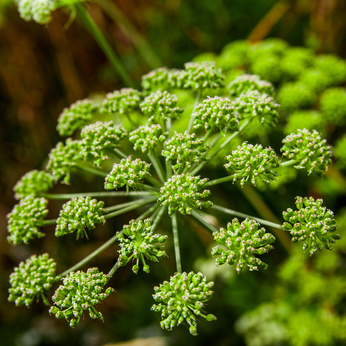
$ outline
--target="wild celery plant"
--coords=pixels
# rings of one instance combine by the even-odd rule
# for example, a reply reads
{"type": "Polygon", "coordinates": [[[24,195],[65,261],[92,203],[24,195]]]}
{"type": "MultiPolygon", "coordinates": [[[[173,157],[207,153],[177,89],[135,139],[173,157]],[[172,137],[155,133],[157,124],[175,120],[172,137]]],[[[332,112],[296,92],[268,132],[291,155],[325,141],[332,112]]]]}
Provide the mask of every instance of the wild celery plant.
{"type": "Polygon", "coordinates": [[[95,306],[114,291],[107,283],[114,284],[117,279],[115,274],[118,269],[132,262],[132,270],[136,275],[142,265],[144,273],[150,273],[150,262],[156,262],[171,254],[172,249],[163,247],[167,238],[172,238],[176,270],[169,279],[155,288],[152,310],[161,313],[161,327],[170,330],[181,324],[187,324],[192,335],[197,335],[197,323],[200,317],[212,322],[217,317],[204,311],[213,294],[213,282],[208,282],[204,274],[183,271],[185,254],[181,252],[179,219],[189,217],[211,232],[216,246],[211,250],[217,265],[234,265],[238,273],[247,268],[251,271],[265,269],[268,265],[259,258],[272,250],[275,237],[264,226],[274,227],[291,235],[294,242],[303,242],[303,248],[313,254],[316,250],[331,249],[338,236],[332,211],[323,206],[323,200],[315,200],[311,197],[296,197],[296,212],[289,208],[283,213],[284,223],[280,225],[215,204],[213,189],[214,185],[240,182],[240,185],[275,182],[280,168],[289,166],[304,170],[309,174],[324,174],[331,162],[331,148],[317,132],[301,129],[283,139],[282,156],[270,147],[245,142],[227,153],[224,162],[224,177],[210,180],[205,174],[221,149],[228,149],[233,140],[244,140],[244,130],[254,122],[258,126],[274,126],[277,120],[279,106],[272,96],[273,88],[271,84],[251,75],[237,78],[227,89],[222,72],[212,63],[187,63],[184,70],[161,68],[146,74],[142,80],[142,91],[126,88],[106,95],[102,103],[89,101],[76,104],[64,110],[60,117],[57,129],[62,135],[71,136],[51,150],[45,170],[28,172],[16,185],[14,190],[19,202],[8,216],[9,242],[15,245],[45,236],[42,228],[49,224],[56,224],[55,236],[59,237],[75,233],[77,240],[108,219],[136,210],[142,211],[136,219],[132,219],[101,246],[71,268],[58,275],[33,262],[48,260],[48,255],[34,257],[18,267],[11,276],[10,301],[30,305],[34,299],[47,292],[51,286],[62,280],[52,298],[51,314],[67,320],[72,327],[78,325],[85,310],[92,318],[104,319],[95,306]],[[104,183],[104,191],[61,194],[50,192],[54,183],[70,184],[72,176],[88,172],[104,183]],[[92,267],[85,272],[78,270],[115,242],[119,242],[119,251],[114,253],[114,265],[106,275],[92,267]],[[57,219],[46,220],[48,201],[57,199],[68,200],[63,206],[57,219]],[[205,215],[212,211],[234,216],[225,227],[217,228],[205,215]],[[173,91],[191,92],[195,99],[194,107],[185,111],[173,91]],[[171,221],[171,229],[164,234],[157,232],[163,217],[171,221]],[[98,198],[127,197],[130,201],[111,205],[98,198]],[[35,289],[27,287],[27,277],[37,277],[35,289]]]}

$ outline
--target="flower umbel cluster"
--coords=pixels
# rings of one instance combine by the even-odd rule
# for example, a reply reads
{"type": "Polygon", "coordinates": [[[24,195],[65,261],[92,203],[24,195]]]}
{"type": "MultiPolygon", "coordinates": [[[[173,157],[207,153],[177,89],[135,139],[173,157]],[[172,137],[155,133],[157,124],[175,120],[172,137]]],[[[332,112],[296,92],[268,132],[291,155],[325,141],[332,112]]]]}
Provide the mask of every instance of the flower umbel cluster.
{"type": "Polygon", "coordinates": [[[256,90],[262,93],[269,95],[273,95],[274,91],[273,85],[266,81],[260,79],[259,76],[255,75],[244,74],[235,78],[229,85],[228,88],[231,95],[238,97],[242,94],[247,93],[245,92],[256,90]]]}
{"type": "Polygon", "coordinates": [[[7,238],[10,244],[17,245],[23,243],[28,244],[31,239],[45,237],[45,234],[39,230],[39,227],[46,225],[44,219],[48,214],[47,206],[48,202],[45,198],[36,198],[32,196],[28,196],[28,197],[21,199],[17,205],[15,205],[11,212],[7,215],[8,221],[8,231],[10,234],[7,238]]]}
{"type": "Polygon", "coordinates": [[[125,266],[129,261],[134,260],[135,262],[131,270],[137,275],[139,268],[139,263],[142,263],[144,272],[149,273],[150,271],[149,265],[146,263],[146,259],[156,262],[158,262],[158,258],[166,255],[165,251],[162,248],[162,243],[167,239],[167,235],[155,234],[153,232],[152,223],[150,219],[146,219],[142,221],[131,220],[129,225],[124,225],[123,232],[119,237],[120,244],[119,257],[119,261],[120,265],[125,266]]]}
{"type": "Polygon", "coordinates": [[[204,190],[199,192],[205,185],[208,179],[201,179],[200,176],[193,176],[189,174],[182,174],[180,175],[175,175],[165,182],[164,186],[160,190],[161,195],[158,201],[164,206],[168,206],[168,211],[170,215],[178,211],[183,214],[191,214],[194,207],[195,208],[207,208],[212,206],[212,202],[199,200],[210,196],[210,190],[204,190]]]}
{"type": "Polygon", "coordinates": [[[46,298],[46,294],[56,280],[56,263],[47,253],[39,256],[33,255],[24,262],[20,262],[18,267],[14,268],[14,272],[10,276],[10,282],[11,286],[9,289],[9,295],[8,300],[15,303],[18,307],[25,304],[28,308],[32,304],[34,300],[38,300],[41,296],[45,304],[49,305],[48,299],[46,298]]]}
{"type": "Polygon", "coordinates": [[[297,210],[293,210],[290,208],[283,212],[283,217],[286,221],[282,226],[284,230],[290,232],[293,242],[303,241],[303,250],[308,249],[311,255],[317,250],[321,250],[324,248],[331,250],[335,240],[339,239],[340,235],[336,233],[337,228],[334,213],[329,209],[323,206],[323,200],[321,199],[314,200],[313,197],[308,198],[296,197],[296,202],[295,202],[297,210]]]}
{"type": "Polygon", "coordinates": [[[268,265],[255,256],[257,255],[261,255],[266,253],[273,249],[272,243],[275,241],[275,237],[271,233],[267,233],[263,227],[259,229],[259,225],[255,220],[245,219],[241,224],[237,218],[235,218],[227,224],[227,229],[221,228],[219,232],[214,232],[213,235],[216,242],[223,246],[221,247],[217,246],[212,249],[212,255],[216,255],[221,256],[216,259],[216,265],[221,265],[227,263],[231,265],[236,264],[236,269],[238,273],[242,270],[244,266],[248,267],[250,271],[259,270],[260,267],[266,269],[268,265]]]}
{"type": "Polygon", "coordinates": [[[76,327],[79,323],[84,311],[88,311],[90,317],[93,319],[99,318],[103,322],[103,317],[102,313],[96,310],[95,305],[101,302],[108,297],[112,293],[116,291],[113,288],[109,287],[103,292],[104,286],[108,283],[109,277],[98,270],[98,268],[89,268],[86,273],[81,271],[71,272],[63,278],[63,284],[59,286],[52,298],[54,302],[49,311],[52,314],[57,318],[65,318],[69,323],[71,327],[76,327]]]}
{"type": "Polygon", "coordinates": [[[105,219],[103,215],[105,212],[103,208],[104,202],[93,199],[90,196],[86,197],[74,198],[64,204],[60,212],[56,227],[55,233],[57,237],[76,232],[76,240],[84,236],[88,239],[87,230],[94,229],[97,223],[105,223],[105,219]]]}
{"type": "Polygon", "coordinates": [[[151,125],[147,125],[141,126],[137,129],[131,132],[129,139],[131,143],[134,143],[134,147],[133,147],[135,151],[142,151],[143,153],[147,153],[155,149],[158,145],[166,140],[168,135],[167,133],[163,133],[161,125],[157,124],[153,124],[151,125]]]}
{"type": "Polygon", "coordinates": [[[170,331],[174,327],[186,322],[189,326],[189,330],[192,335],[197,335],[197,317],[200,316],[209,321],[217,320],[215,316],[211,314],[205,315],[204,310],[205,305],[212,297],[213,293],[212,288],[214,284],[213,282],[207,282],[206,278],[201,272],[197,273],[192,272],[188,273],[184,272],[182,273],[177,273],[171,277],[169,282],[167,281],[154,288],[155,292],[153,296],[154,300],[159,303],[152,306],[152,310],[161,313],[162,322],[160,323],[162,328],[170,331]]]}
{"type": "Polygon", "coordinates": [[[16,0],[20,16],[26,21],[34,20],[36,22],[40,24],[44,24],[48,23],[51,19],[51,12],[55,10],[57,5],[56,0],[16,0]]]}

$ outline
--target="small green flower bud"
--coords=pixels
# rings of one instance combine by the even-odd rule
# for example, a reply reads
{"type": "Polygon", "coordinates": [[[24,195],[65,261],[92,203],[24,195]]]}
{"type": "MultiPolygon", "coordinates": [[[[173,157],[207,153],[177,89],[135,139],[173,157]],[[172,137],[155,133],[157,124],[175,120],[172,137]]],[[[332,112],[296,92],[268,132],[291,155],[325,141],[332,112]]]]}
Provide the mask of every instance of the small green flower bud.
{"type": "Polygon", "coordinates": [[[97,107],[92,100],[84,99],[86,100],[81,100],[74,103],[69,108],[65,108],[58,118],[57,130],[61,136],[69,136],[73,134],[77,129],[81,129],[84,126],[91,120],[93,115],[96,111],[97,107]]]}
{"type": "Polygon", "coordinates": [[[207,197],[211,194],[209,190],[204,190],[199,192],[205,185],[208,179],[201,179],[200,176],[193,176],[189,174],[182,174],[180,175],[175,175],[167,181],[165,183],[160,190],[161,195],[158,201],[164,206],[168,206],[168,211],[170,216],[178,210],[181,214],[192,214],[192,207],[199,208],[207,208],[212,206],[212,202],[199,200],[207,197]]]}
{"type": "Polygon", "coordinates": [[[45,171],[32,170],[27,173],[23,176],[20,179],[16,184],[13,189],[15,193],[15,198],[18,200],[26,197],[31,195],[34,197],[39,197],[53,187],[54,183],[54,179],[52,175],[45,171]]]}
{"type": "Polygon", "coordinates": [[[17,5],[19,13],[22,19],[29,21],[33,20],[40,24],[47,24],[51,19],[51,13],[56,9],[57,5],[56,0],[16,0],[17,5]]]}
{"type": "Polygon", "coordinates": [[[252,91],[256,90],[263,94],[264,93],[271,96],[275,92],[272,84],[266,81],[260,79],[260,77],[256,75],[245,74],[235,78],[229,85],[228,88],[232,96],[238,97],[242,94],[249,92],[247,91],[252,91]]]}
{"type": "Polygon", "coordinates": [[[228,162],[225,166],[227,170],[234,176],[233,181],[240,180],[240,183],[243,187],[249,179],[253,185],[256,185],[256,180],[261,180],[266,183],[270,183],[276,180],[277,174],[272,170],[279,166],[279,161],[277,156],[272,148],[263,148],[261,144],[253,145],[245,142],[235,150],[232,151],[232,154],[227,156],[226,158],[228,162]]]}
{"type": "Polygon", "coordinates": [[[197,163],[199,165],[200,159],[207,149],[202,140],[194,137],[196,137],[195,133],[190,134],[186,131],[182,134],[176,132],[169,140],[165,142],[164,147],[162,151],[162,156],[166,157],[166,161],[170,160],[176,162],[173,166],[173,170],[176,172],[183,168],[190,168],[192,163],[197,163]]]}
{"type": "Polygon", "coordinates": [[[134,143],[134,151],[142,151],[143,153],[147,153],[156,148],[158,144],[163,142],[167,139],[168,133],[163,133],[161,125],[155,124],[147,125],[141,126],[137,129],[131,132],[129,138],[130,142],[134,143]]]}
{"type": "Polygon", "coordinates": [[[235,131],[239,131],[239,121],[237,117],[234,112],[234,108],[231,103],[230,99],[216,96],[214,97],[209,97],[195,107],[194,113],[192,115],[194,118],[194,128],[198,129],[203,127],[206,131],[211,130],[218,130],[221,132],[227,132],[228,130],[235,131]]]}
{"type": "Polygon", "coordinates": [[[168,118],[175,119],[179,117],[179,114],[183,112],[183,109],[176,107],[178,100],[177,96],[171,94],[166,91],[157,91],[149,94],[143,101],[140,105],[140,108],[144,115],[149,117],[148,123],[161,123],[163,120],[168,118]]]}
{"type": "Polygon", "coordinates": [[[97,223],[101,223],[104,224],[105,222],[104,214],[105,212],[103,208],[104,202],[93,199],[89,197],[84,197],[74,198],[64,204],[60,212],[56,227],[55,234],[57,237],[72,233],[76,231],[77,233],[76,238],[78,239],[84,235],[88,238],[86,230],[94,229],[97,223]]]}
{"type": "Polygon", "coordinates": [[[264,80],[268,81],[272,83],[276,83],[280,81],[282,77],[282,72],[280,64],[281,64],[281,59],[277,56],[269,54],[265,54],[259,57],[252,63],[251,68],[251,72],[256,75],[260,76],[264,80]]]}
{"type": "Polygon", "coordinates": [[[180,71],[177,70],[171,70],[165,67],[163,67],[151,71],[147,74],[142,76],[142,81],[141,85],[144,90],[158,90],[158,89],[162,90],[169,89],[175,87],[172,77],[173,74],[174,76],[174,71],[176,71],[177,75],[180,71]]]}
{"type": "Polygon", "coordinates": [[[312,196],[303,198],[298,196],[295,203],[297,208],[296,212],[290,208],[283,212],[283,217],[285,221],[282,226],[284,230],[290,232],[293,242],[302,241],[304,250],[308,249],[311,256],[317,249],[321,250],[324,248],[331,250],[335,240],[339,239],[340,235],[335,233],[337,228],[334,213],[330,210],[322,206],[324,200],[320,199],[315,201],[312,196]]]}
{"type": "Polygon", "coordinates": [[[107,114],[126,114],[138,108],[140,103],[142,100],[142,94],[137,90],[130,88],[124,88],[119,91],[115,91],[107,94],[104,100],[102,105],[101,112],[107,114]]]}
{"type": "Polygon", "coordinates": [[[137,274],[139,269],[139,263],[142,263],[144,272],[149,273],[150,269],[146,262],[146,259],[156,262],[158,262],[158,257],[166,256],[166,252],[162,250],[162,244],[168,237],[160,234],[153,234],[152,224],[150,219],[142,221],[131,220],[129,225],[124,225],[123,230],[124,236],[119,238],[120,243],[119,258],[120,265],[126,265],[131,260],[136,262],[132,269],[135,274],[137,274]]]}
{"type": "Polygon", "coordinates": [[[292,160],[296,163],[295,168],[300,169],[306,168],[309,175],[313,172],[320,174],[324,174],[331,163],[332,152],[331,151],[331,147],[326,144],[326,140],[321,138],[320,134],[314,129],[311,133],[306,129],[299,129],[297,133],[293,133],[285,137],[282,142],[285,143],[281,149],[283,156],[290,160],[292,160]]]}
{"type": "Polygon", "coordinates": [[[45,198],[36,198],[32,196],[28,196],[21,200],[12,210],[7,216],[8,220],[8,231],[10,234],[7,238],[9,242],[14,245],[18,245],[22,243],[28,244],[31,239],[44,237],[46,235],[38,230],[39,227],[44,225],[44,219],[48,214],[47,206],[48,202],[45,198]]]}
{"type": "Polygon", "coordinates": [[[153,296],[154,300],[159,303],[152,306],[152,310],[156,312],[160,312],[162,320],[160,324],[162,328],[171,331],[173,327],[178,326],[184,322],[186,322],[189,326],[189,330],[192,335],[197,335],[197,317],[199,316],[205,318],[209,321],[215,320],[217,318],[211,318],[212,315],[205,316],[203,312],[205,305],[212,297],[213,293],[212,288],[214,284],[213,282],[208,282],[205,276],[201,273],[190,272],[190,273],[182,272],[184,273],[177,273],[170,278],[170,282],[165,281],[158,287],[154,287],[155,293],[153,296]]]}
{"type": "Polygon", "coordinates": [[[294,80],[299,78],[302,73],[309,67],[310,67],[312,63],[314,58],[314,54],[310,49],[299,47],[294,47],[286,50],[285,54],[281,61],[280,60],[280,65],[283,75],[288,79],[294,80]]]}
{"type": "Polygon", "coordinates": [[[270,233],[266,233],[266,231],[263,227],[259,229],[259,225],[255,220],[245,219],[241,224],[237,218],[233,218],[232,223],[227,223],[227,229],[221,228],[219,232],[214,232],[213,235],[216,242],[223,246],[221,247],[217,246],[212,249],[212,255],[219,255],[216,261],[217,266],[227,263],[231,265],[236,264],[236,269],[238,273],[246,265],[250,271],[259,270],[259,267],[266,269],[268,265],[255,256],[267,253],[274,247],[271,244],[275,241],[275,237],[270,233]]]}
{"type": "Polygon", "coordinates": [[[56,280],[56,263],[47,253],[39,256],[33,255],[24,262],[20,262],[18,267],[14,268],[14,272],[10,276],[10,282],[11,286],[9,289],[9,295],[8,300],[15,303],[18,307],[25,304],[28,308],[36,298],[37,302],[41,296],[45,304],[49,304],[45,295],[52,285],[56,280]]]}
{"type": "Polygon", "coordinates": [[[92,161],[96,166],[100,166],[103,161],[104,160],[108,159],[107,151],[116,148],[119,144],[119,142],[127,136],[127,132],[122,126],[116,125],[111,121],[107,122],[97,122],[84,127],[81,132],[81,150],[83,151],[83,155],[86,161],[94,160],[92,161]]]}
{"type": "Polygon", "coordinates": [[[323,119],[328,123],[339,125],[346,125],[346,90],[341,87],[336,88],[332,88],[328,89],[321,95],[320,102],[320,108],[323,115],[323,119]]]}
{"type": "Polygon", "coordinates": [[[78,162],[82,160],[82,156],[81,145],[80,141],[74,140],[67,138],[65,144],[61,142],[58,143],[55,148],[52,149],[49,154],[49,159],[46,168],[53,176],[56,182],[63,178],[63,183],[69,184],[70,180],[70,176],[71,170],[78,162]]]}
{"type": "Polygon", "coordinates": [[[105,182],[105,189],[109,190],[121,188],[122,186],[126,186],[127,191],[130,187],[132,188],[136,188],[137,184],[148,176],[149,176],[150,164],[147,163],[138,159],[133,160],[131,155],[126,159],[122,159],[119,164],[114,164],[112,171],[107,175],[105,182]]]}
{"type": "Polygon", "coordinates": [[[108,297],[112,293],[116,291],[112,288],[108,288],[103,294],[102,290],[109,280],[109,276],[98,271],[98,268],[89,268],[86,273],[82,271],[71,272],[63,278],[63,284],[59,286],[52,298],[55,305],[51,306],[49,313],[55,315],[56,318],[65,318],[69,323],[72,328],[78,325],[82,316],[84,311],[88,311],[90,317],[94,319],[97,318],[103,321],[103,317],[102,313],[96,310],[95,305],[96,305],[108,297]]]}
{"type": "Polygon", "coordinates": [[[340,85],[346,81],[346,62],[342,59],[334,55],[320,55],[315,58],[315,67],[322,72],[328,76],[329,81],[329,85],[340,85]]]}

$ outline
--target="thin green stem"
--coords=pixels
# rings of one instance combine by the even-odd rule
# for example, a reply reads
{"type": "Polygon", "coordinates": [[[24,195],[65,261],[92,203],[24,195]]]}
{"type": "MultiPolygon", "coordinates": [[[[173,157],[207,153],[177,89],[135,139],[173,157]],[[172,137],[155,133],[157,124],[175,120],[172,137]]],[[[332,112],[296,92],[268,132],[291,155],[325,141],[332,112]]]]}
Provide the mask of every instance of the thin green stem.
{"type": "Polygon", "coordinates": [[[272,222],[250,215],[233,210],[216,205],[214,205],[210,208],[215,209],[221,211],[227,214],[229,214],[234,216],[238,216],[242,218],[249,218],[254,220],[264,225],[282,230],[282,225],[272,222]]]}
{"type": "Polygon", "coordinates": [[[57,219],[50,219],[48,220],[43,220],[43,222],[42,226],[46,226],[56,224],[57,219]]]}
{"type": "Polygon", "coordinates": [[[126,208],[129,206],[134,205],[140,203],[144,203],[144,200],[153,200],[153,198],[146,198],[144,199],[136,200],[124,203],[118,204],[108,207],[104,208],[104,210],[108,213],[125,208],[126,208]]]}
{"type": "Polygon", "coordinates": [[[191,131],[194,120],[195,117],[193,116],[194,112],[194,111],[196,107],[199,103],[199,101],[201,93],[200,91],[197,91],[197,94],[195,100],[194,107],[191,113],[189,122],[187,130],[190,134],[190,130],[191,131]]]}
{"type": "Polygon", "coordinates": [[[129,156],[125,154],[117,148],[111,148],[113,149],[108,149],[107,151],[114,156],[118,158],[122,158],[127,159],[128,157],[129,156]]]}
{"type": "Polygon", "coordinates": [[[162,183],[165,181],[165,175],[164,171],[156,152],[154,150],[150,150],[148,154],[148,156],[153,165],[156,172],[159,178],[162,183]]]}
{"type": "Polygon", "coordinates": [[[161,206],[159,210],[154,219],[154,221],[152,225],[152,230],[155,230],[163,215],[166,209],[166,207],[162,206],[161,206]]]}
{"type": "Polygon", "coordinates": [[[156,210],[161,206],[157,203],[154,204],[154,205],[145,212],[142,214],[137,218],[136,217],[136,221],[138,221],[146,218],[150,215],[155,215],[156,210]]]}
{"type": "Polygon", "coordinates": [[[175,255],[176,264],[177,272],[181,273],[182,271],[181,258],[179,241],[178,226],[176,213],[175,213],[171,216],[172,224],[172,228],[174,245],[175,255]]]}
{"type": "Polygon", "coordinates": [[[76,193],[60,194],[56,194],[48,193],[42,194],[42,197],[44,197],[48,199],[57,200],[69,199],[73,198],[84,197],[90,196],[88,197],[102,197],[100,198],[108,197],[112,197],[133,196],[153,196],[153,192],[143,191],[132,191],[128,192],[124,191],[112,191],[108,192],[104,191],[99,191],[101,192],[90,192],[76,193]]]}
{"type": "Polygon", "coordinates": [[[153,176],[149,176],[145,179],[153,185],[157,187],[157,188],[161,188],[162,184],[155,178],[151,177],[153,176]]]}
{"type": "Polygon", "coordinates": [[[97,26],[92,18],[85,9],[81,3],[76,3],[75,6],[77,12],[81,19],[87,27],[107,57],[114,69],[119,75],[123,82],[129,87],[134,87],[134,84],[123,66],[120,60],[116,55],[111,47],[97,26]]]}
{"type": "Polygon", "coordinates": [[[195,217],[202,225],[213,233],[214,232],[219,232],[219,230],[215,227],[206,221],[201,215],[198,211],[194,210],[192,212],[193,217],[195,217]]]}
{"type": "Polygon", "coordinates": [[[297,161],[292,159],[293,160],[289,160],[284,162],[280,162],[280,166],[282,167],[285,167],[294,165],[297,161]]]}
{"type": "Polygon", "coordinates": [[[108,273],[109,278],[111,278],[119,268],[120,267],[120,263],[119,260],[117,260],[113,267],[111,269],[108,273]]]}
{"type": "Polygon", "coordinates": [[[159,193],[159,189],[149,185],[141,183],[137,183],[137,185],[136,183],[137,187],[145,190],[149,190],[157,192],[158,195],[159,193]]]}
{"type": "Polygon", "coordinates": [[[104,177],[108,176],[106,175],[108,174],[102,171],[91,167],[78,164],[75,167],[89,173],[104,177]]]}
{"type": "Polygon", "coordinates": [[[217,184],[226,182],[231,181],[234,179],[234,175],[230,175],[232,176],[228,176],[221,178],[215,179],[207,182],[205,186],[207,187],[212,186],[217,184]]]}

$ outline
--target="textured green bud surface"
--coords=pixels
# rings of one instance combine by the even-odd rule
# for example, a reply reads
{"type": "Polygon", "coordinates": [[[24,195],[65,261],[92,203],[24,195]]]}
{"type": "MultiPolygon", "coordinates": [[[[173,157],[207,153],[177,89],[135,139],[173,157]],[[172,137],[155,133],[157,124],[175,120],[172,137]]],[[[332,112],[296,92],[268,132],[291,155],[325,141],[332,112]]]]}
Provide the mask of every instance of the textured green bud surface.
{"type": "Polygon", "coordinates": [[[114,124],[112,120],[108,122],[96,122],[84,127],[81,132],[82,141],[81,142],[81,149],[82,149],[84,158],[88,161],[93,160],[93,162],[96,166],[100,166],[103,161],[104,160],[108,159],[107,150],[111,150],[117,147],[120,141],[127,136],[127,132],[122,126],[114,124]]]}
{"type": "Polygon", "coordinates": [[[123,230],[123,234],[119,239],[120,243],[119,258],[120,265],[126,265],[131,260],[136,262],[132,269],[136,275],[139,268],[139,263],[141,262],[143,266],[143,270],[148,273],[151,272],[146,262],[146,259],[151,261],[158,262],[158,258],[166,255],[161,244],[167,239],[167,236],[153,233],[152,224],[151,219],[147,219],[143,221],[130,220],[129,225],[124,225],[123,230]]]}
{"type": "Polygon", "coordinates": [[[217,96],[213,97],[209,97],[195,107],[194,113],[192,115],[194,118],[194,129],[204,128],[206,131],[211,130],[218,130],[222,132],[230,131],[238,131],[239,127],[239,121],[237,117],[234,112],[234,107],[231,103],[230,99],[222,97],[217,96]]]}
{"type": "Polygon", "coordinates": [[[160,90],[177,88],[181,88],[184,80],[186,76],[186,72],[183,70],[171,69],[165,68],[167,67],[163,67],[151,71],[147,74],[142,77],[142,88],[146,90],[160,90]]]}
{"type": "Polygon", "coordinates": [[[23,176],[20,179],[16,184],[13,189],[15,193],[15,199],[21,199],[31,195],[34,197],[38,197],[49,190],[54,186],[54,177],[49,173],[45,171],[32,170],[27,173],[23,176]]]}
{"type": "Polygon", "coordinates": [[[49,159],[46,168],[53,176],[56,182],[63,178],[63,183],[69,184],[70,180],[70,176],[71,170],[78,162],[82,160],[81,142],[79,141],[68,138],[65,143],[59,142],[56,147],[51,150],[49,154],[49,159]]]}
{"type": "Polygon", "coordinates": [[[126,114],[138,108],[140,103],[142,100],[142,94],[137,90],[130,88],[124,88],[119,91],[115,91],[107,94],[105,100],[104,98],[103,104],[101,110],[102,113],[111,114],[126,114]]]}
{"type": "Polygon", "coordinates": [[[245,219],[241,224],[237,218],[233,218],[232,223],[227,223],[227,229],[221,228],[219,232],[214,232],[213,235],[216,242],[223,246],[221,247],[217,246],[212,249],[212,255],[216,255],[221,256],[216,259],[217,266],[227,263],[231,265],[236,264],[236,269],[238,273],[242,270],[244,266],[248,267],[250,271],[259,270],[260,267],[266,269],[268,265],[255,256],[267,253],[274,247],[271,244],[275,241],[275,237],[271,233],[267,233],[263,227],[259,229],[259,225],[255,220],[245,219]]]}
{"type": "Polygon", "coordinates": [[[326,140],[321,138],[320,134],[314,129],[311,133],[306,129],[299,129],[297,133],[293,133],[287,136],[283,140],[284,146],[281,148],[282,154],[286,159],[292,160],[296,163],[295,168],[300,169],[305,168],[308,172],[309,176],[313,172],[319,174],[323,174],[327,171],[328,167],[331,163],[332,152],[331,151],[331,147],[326,144],[326,140]]]}
{"type": "Polygon", "coordinates": [[[279,161],[277,156],[273,149],[269,147],[264,149],[261,144],[252,145],[245,142],[235,150],[232,151],[232,154],[227,156],[226,158],[228,162],[225,166],[228,172],[229,172],[234,176],[233,181],[236,181],[240,180],[240,184],[243,186],[249,181],[254,185],[256,185],[256,180],[261,180],[266,183],[270,183],[276,180],[277,174],[272,170],[279,166],[279,161]]]}
{"type": "Polygon", "coordinates": [[[147,153],[156,148],[158,144],[163,142],[167,139],[168,133],[163,133],[161,126],[157,124],[153,124],[149,126],[147,125],[141,126],[137,129],[131,132],[129,138],[130,142],[134,143],[134,151],[142,151],[143,153],[147,153]]]}
{"type": "Polygon", "coordinates": [[[19,267],[14,268],[14,272],[10,275],[10,282],[11,286],[9,289],[9,295],[8,300],[15,303],[18,307],[25,304],[28,308],[36,298],[37,301],[41,296],[47,306],[49,303],[45,295],[45,294],[56,280],[56,263],[47,253],[39,256],[33,255],[24,262],[20,262],[19,267]]]}
{"type": "Polygon", "coordinates": [[[193,176],[189,174],[183,174],[179,175],[175,175],[167,181],[165,183],[160,190],[161,195],[158,201],[164,206],[168,206],[168,211],[170,215],[178,211],[183,214],[192,214],[192,207],[199,208],[207,208],[212,206],[212,202],[199,200],[210,196],[210,190],[204,190],[199,192],[205,185],[208,179],[201,179],[200,176],[193,176]]]}
{"type": "Polygon", "coordinates": [[[342,59],[336,56],[332,55],[320,55],[315,58],[315,67],[327,75],[329,80],[329,85],[340,85],[346,81],[346,62],[342,59]]]}
{"type": "Polygon", "coordinates": [[[99,318],[103,322],[103,317],[102,313],[96,310],[95,305],[101,302],[108,297],[112,293],[116,291],[110,287],[103,292],[103,288],[107,283],[109,279],[108,275],[99,272],[98,268],[89,268],[86,273],[82,271],[70,272],[67,276],[63,278],[63,284],[59,286],[52,298],[55,305],[51,306],[49,312],[57,318],[65,318],[69,323],[71,327],[76,327],[80,321],[84,311],[88,311],[90,317],[93,319],[99,318]]]}
{"type": "Polygon", "coordinates": [[[175,134],[169,140],[165,142],[164,147],[162,151],[162,156],[166,157],[166,161],[172,160],[174,163],[172,167],[175,172],[177,172],[182,169],[186,169],[190,168],[192,163],[196,163],[199,164],[202,156],[206,151],[207,149],[202,140],[197,138],[196,137],[195,133],[189,134],[186,130],[184,134],[175,132],[175,134]]]}
{"type": "Polygon", "coordinates": [[[284,222],[282,227],[286,231],[290,232],[293,242],[303,241],[303,250],[308,249],[311,255],[317,250],[321,250],[324,248],[331,250],[335,240],[339,239],[340,235],[335,233],[337,228],[334,213],[330,210],[322,206],[324,200],[320,199],[314,200],[313,197],[296,197],[296,209],[295,211],[290,208],[283,212],[283,218],[288,222],[284,222]]]}
{"type": "Polygon", "coordinates": [[[130,187],[132,188],[136,188],[137,184],[144,179],[149,176],[150,165],[146,162],[139,159],[133,160],[131,155],[126,159],[122,159],[119,164],[114,164],[112,171],[107,175],[104,186],[106,190],[117,189],[126,186],[127,191],[130,187]]]}
{"type": "Polygon", "coordinates": [[[228,86],[229,91],[232,96],[238,97],[242,94],[249,92],[247,91],[252,91],[256,90],[262,94],[273,95],[274,91],[273,85],[269,82],[260,79],[260,77],[256,75],[245,74],[235,78],[228,86]]]}
{"type": "Polygon", "coordinates": [[[338,88],[332,88],[325,91],[322,95],[320,101],[320,107],[325,121],[337,125],[342,125],[346,124],[346,90],[340,87],[338,88]]]}
{"type": "Polygon", "coordinates": [[[155,292],[153,296],[154,300],[159,304],[152,305],[152,310],[161,313],[161,328],[171,331],[172,328],[186,322],[189,326],[190,333],[193,335],[197,335],[197,320],[198,316],[205,318],[209,321],[213,321],[217,318],[210,314],[206,316],[204,313],[205,304],[212,298],[213,293],[212,288],[214,284],[213,282],[208,282],[205,276],[201,273],[190,272],[190,273],[182,272],[184,273],[177,273],[171,277],[169,282],[165,281],[159,286],[154,288],[155,292]]]}
{"type": "Polygon", "coordinates": [[[97,107],[93,101],[87,99],[85,100],[81,100],[74,103],[69,108],[65,108],[58,118],[58,122],[57,129],[61,136],[69,136],[73,134],[77,129],[80,129],[88,123],[92,119],[93,115],[97,109],[97,107]]]}
{"type": "Polygon", "coordinates": [[[57,237],[75,232],[77,233],[76,238],[78,239],[84,235],[88,238],[86,230],[94,229],[97,223],[105,223],[105,219],[103,215],[105,212],[103,208],[104,202],[93,199],[90,197],[81,197],[77,198],[74,198],[64,204],[60,212],[56,228],[55,233],[57,237]]]}
{"type": "Polygon", "coordinates": [[[10,244],[17,245],[23,243],[27,244],[31,239],[44,237],[46,235],[38,230],[39,227],[44,225],[44,219],[48,214],[47,206],[48,202],[45,198],[36,198],[32,196],[28,196],[28,197],[21,199],[17,205],[15,205],[11,212],[7,215],[8,221],[8,231],[10,234],[7,238],[10,244]]]}
{"type": "Polygon", "coordinates": [[[56,10],[56,0],[16,0],[20,16],[26,21],[34,20],[36,22],[40,24],[44,24],[48,23],[51,19],[50,15],[52,11],[56,10]]]}

